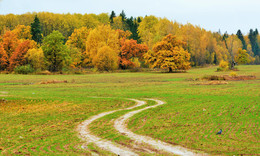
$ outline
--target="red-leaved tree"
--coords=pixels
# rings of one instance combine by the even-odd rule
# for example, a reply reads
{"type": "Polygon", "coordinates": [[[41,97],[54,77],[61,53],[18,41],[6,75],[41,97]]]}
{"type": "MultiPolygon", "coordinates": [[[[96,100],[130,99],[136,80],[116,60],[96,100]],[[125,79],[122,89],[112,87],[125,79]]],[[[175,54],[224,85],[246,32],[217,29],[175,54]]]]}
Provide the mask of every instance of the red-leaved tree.
{"type": "Polygon", "coordinates": [[[119,64],[120,68],[125,69],[133,67],[135,67],[135,65],[133,61],[134,58],[139,58],[137,59],[142,60],[143,54],[147,52],[148,51],[148,47],[145,45],[141,44],[137,44],[137,41],[132,39],[131,40],[127,39],[121,39],[121,49],[119,55],[119,64]]]}
{"type": "Polygon", "coordinates": [[[18,66],[25,65],[26,63],[26,61],[25,56],[29,49],[35,48],[36,46],[36,42],[35,42],[31,40],[26,40],[24,41],[18,45],[18,46],[15,50],[10,59],[10,61],[9,70],[13,70],[14,68],[18,66]]]}

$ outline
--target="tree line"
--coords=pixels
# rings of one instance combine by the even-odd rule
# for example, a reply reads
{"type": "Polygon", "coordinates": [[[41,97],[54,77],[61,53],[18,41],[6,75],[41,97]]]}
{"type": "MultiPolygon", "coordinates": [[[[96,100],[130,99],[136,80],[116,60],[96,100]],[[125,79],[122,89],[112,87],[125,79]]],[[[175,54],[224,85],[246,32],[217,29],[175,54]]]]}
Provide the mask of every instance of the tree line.
{"type": "Polygon", "coordinates": [[[246,36],[239,29],[236,34],[231,34],[207,31],[201,27],[190,24],[183,24],[171,21],[165,18],[159,18],[154,16],[136,17],[127,17],[123,10],[118,16],[113,10],[110,15],[103,13],[98,15],[94,14],[57,14],[46,12],[34,13],[30,13],[19,15],[0,15],[0,71],[6,71],[23,70],[27,69],[33,71],[48,70],[52,72],[74,69],[93,68],[102,71],[106,71],[119,69],[126,69],[139,67],[164,68],[169,69],[170,72],[174,70],[186,70],[193,66],[203,66],[209,64],[218,64],[222,61],[226,61],[230,63],[236,62],[242,64],[259,64],[260,47],[260,36],[257,29],[251,29],[246,36]]]}

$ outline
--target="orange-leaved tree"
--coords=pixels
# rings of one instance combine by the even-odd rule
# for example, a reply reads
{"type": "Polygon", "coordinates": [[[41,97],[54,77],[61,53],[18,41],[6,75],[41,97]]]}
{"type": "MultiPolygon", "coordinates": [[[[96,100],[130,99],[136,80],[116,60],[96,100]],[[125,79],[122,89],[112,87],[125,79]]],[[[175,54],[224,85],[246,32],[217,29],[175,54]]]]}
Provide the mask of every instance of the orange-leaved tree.
{"type": "Polygon", "coordinates": [[[153,51],[148,51],[145,55],[144,53],[144,58],[147,64],[149,64],[152,68],[156,67],[165,69],[169,69],[169,73],[177,70],[186,70],[190,69],[190,61],[189,63],[190,58],[190,54],[184,49],[185,45],[185,43],[176,39],[176,37],[170,34],[165,37],[153,47],[153,51]]]}
{"type": "Polygon", "coordinates": [[[3,49],[3,45],[4,44],[0,43],[0,71],[3,70],[5,70],[7,68],[8,64],[8,56],[4,48],[3,49]]]}
{"type": "Polygon", "coordinates": [[[137,59],[142,60],[142,55],[148,51],[148,47],[145,45],[141,44],[137,44],[137,41],[132,39],[131,40],[127,39],[121,39],[121,49],[119,55],[119,64],[120,68],[125,69],[136,66],[134,62],[132,61],[136,58],[139,58],[137,59]]]}
{"type": "Polygon", "coordinates": [[[31,40],[26,40],[24,41],[17,46],[17,47],[10,58],[10,62],[9,69],[10,70],[12,71],[15,67],[19,66],[27,64],[26,63],[26,61],[25,56],[29,49],[35,48],[37,47],[37,43],[35,41],[31,40]]]}
{"type": "Polygon", "coordinates": [[[14,32],[8,31],[3,35],[3,47],[5,50],[8,56],[8,60],[10,58],[12,54],[15,50],[17,46],[18,46],[20,41],[19,40],[17,37],[17,36],[14,32]]]}

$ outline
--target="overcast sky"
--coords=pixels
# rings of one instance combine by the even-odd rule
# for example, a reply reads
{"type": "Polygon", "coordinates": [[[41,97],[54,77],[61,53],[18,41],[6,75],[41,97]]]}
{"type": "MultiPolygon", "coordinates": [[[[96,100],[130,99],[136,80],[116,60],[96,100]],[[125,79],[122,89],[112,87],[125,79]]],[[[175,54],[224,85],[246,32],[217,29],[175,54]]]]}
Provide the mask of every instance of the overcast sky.
{"type": "Polygon", "coordinates": [[[153,15],[160,17],[165,17],[171,20],[185,24],[188,22],[202,27],[208,30],[215,31],[221,30],[222,34],[226,31],[229,33],[236,33],[238,29],[241,29],[244,34],[248,33],[250,28],[256,28],[260,29],[260,0],[0,0],[0,14],[7,14],[11,13],[16,14],[22,14],[28,12],[34,12],[47,11],[57,13],[93,13],[97,14],[102,13],[111,13],[112,9],[118,15],[123,9],[128,17],[132,16],[136,17],[138,16],[153,15]]]}

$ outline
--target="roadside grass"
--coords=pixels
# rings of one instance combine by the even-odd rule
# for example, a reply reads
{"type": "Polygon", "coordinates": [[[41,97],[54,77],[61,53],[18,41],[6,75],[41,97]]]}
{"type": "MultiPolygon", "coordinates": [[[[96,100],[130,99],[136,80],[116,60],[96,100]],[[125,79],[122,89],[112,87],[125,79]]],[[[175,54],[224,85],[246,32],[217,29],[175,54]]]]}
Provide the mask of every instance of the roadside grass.
{"type": "MultiPolygon", "coordinates": [[[[223,85],[193,85],[197,82],[185,80],[192,78],[200,78],[206,75],[229,75],[231,72],[215,72],[217,67],[199,68],[193,69],[185,73],[162,73],[158,72],[148,73],[105,73],[85,75],[6,75],[0,74],[0,100],[0,115],[0,155],[28,154],[33,155],[77,155],[92,154],[87,150],[83,150],[79,147],[84,143],[77,136],[76,128],[79,123],[94,115],[107,111],[133,106],[134,102],[123,100],[123,98],[157,98],[168,103],[163,106],[145,111],[134,116],[129,122],[129,128],[136,133],[146,135],[174,144],[178,144],[193,149],[202,150],[211,154],[260,154],[259,132],[260,66],[239,66],[238,75],[255,75],[258,79],[247,81],[233,81],[223,85]],[[49,80],[67,80],[69,83],[49,84],[38,84],[42,81],[49,80]],[[220,128],[224,129],[222,135],[215,135],[220,128]],[[111,99],[98,97],[115,97],[111,99]]],[[[128,140],[115,131],[112,124],[109,120],[116,118],[127,112],[120,112],[100,119],[100,123],[96,122],[91,126],[101,128],[96,129],[95,133],[107,138],[123,144],[128,144],[128,140]],[[104,129],[107,133],[102,135],[104,129]]],[[[107,153],[90,144],[90,151],[96,151],[100,153],[107,153]]]]}

